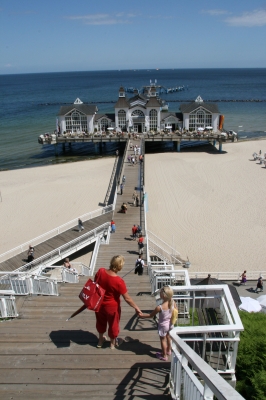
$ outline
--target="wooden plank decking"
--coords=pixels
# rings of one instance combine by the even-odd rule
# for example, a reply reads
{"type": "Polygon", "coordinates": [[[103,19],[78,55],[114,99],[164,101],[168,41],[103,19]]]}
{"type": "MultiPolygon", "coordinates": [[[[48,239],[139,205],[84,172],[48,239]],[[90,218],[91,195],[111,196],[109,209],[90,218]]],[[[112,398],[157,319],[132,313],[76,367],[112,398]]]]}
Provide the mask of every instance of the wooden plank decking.
{"type": "MultiPolygon", "coordinates": [[[[47,240],[40,244],[36,245],[32,244],[35,250],[34,255],[36,259],[69,242],[75,239],[86,232],[92,230],[110,220],[111,213],[106,213],[106,214],[99,216],[84,222],[84,231],[79,232],[78,227],[74,227],[62,233],[47,240]]],[[[15,256],[1,263],[0,264],[0,271],[13,271],[26,264],[27,264],[27,251],[15,256]]]]}
{"type": "MultiPolygon", "coordinates": [[[[87,278],[81,277],[79,284],[61,284],[59,288],[60,297],[31,296],[21,300],[20,317],[14,320],[1,323],[0,347],[0,399],[96,399],[169,399],[168,381],[170,362],[162,362],[155,357],[155,353],[161,349],[155,321],[138,319],[133,309],[122,300],[121,332],[119,336],[124,340],[119,349],[111,350],[107,341],[102,349],[96,349],[97,339],[94,313],[86,310],[81,314],[66,323],[66,319],[81,305],[78,295],[87,278]]],[[[137,255],[137,243],[131,239],[131,228],[134,223],[138,225],[140,217],[140,208],[129,205],[127,215],[118,212],[123,201],[131,202],[132,192],[138,184],[138,167],[125,163],[124,173],[127,178],[123,196],[118,195],[117,205],[114,214],[117,230],[111,237],[110,244],[100,246],[96,269],[102,266],[108,268],[111,257],[116,254],[124,254],[126,262],[120,276],[130,271],[134,266],[137,255]]],[[[150,294],[150,285],[147,275],[139,276],[132,272],[125,277],[129,293],[143,311],[152,310],[155,306],[155,300],[150,294]]],[[[72,232],[76,236],[78,232],[72,232]]]]}

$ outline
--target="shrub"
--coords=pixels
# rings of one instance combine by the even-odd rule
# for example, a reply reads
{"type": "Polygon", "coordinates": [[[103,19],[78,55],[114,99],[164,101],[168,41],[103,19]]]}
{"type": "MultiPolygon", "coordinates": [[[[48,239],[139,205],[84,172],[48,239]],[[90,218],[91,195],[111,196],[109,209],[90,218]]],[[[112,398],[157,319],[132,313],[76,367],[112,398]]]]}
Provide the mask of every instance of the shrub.
{"type": "Polygon", "coordinates": [[[245,399],[254,400],[266,400],[266,337],[265,333],[266,321],[266,314],[260,313],[248,313],[241,311],[239,313],[245,330],[241,333],[236,366],[236,376],[237,382],[236,389],[245,399]]]}

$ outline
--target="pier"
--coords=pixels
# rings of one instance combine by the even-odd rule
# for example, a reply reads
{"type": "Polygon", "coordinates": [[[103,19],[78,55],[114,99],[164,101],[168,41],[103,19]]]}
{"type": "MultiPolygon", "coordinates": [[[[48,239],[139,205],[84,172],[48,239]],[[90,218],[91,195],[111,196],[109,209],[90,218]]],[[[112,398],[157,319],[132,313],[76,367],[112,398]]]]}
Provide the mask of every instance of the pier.
{"type": "MultiPolygon", "coordinates": [[[[9,277],[10,283],[12,274],[32,275],[33,271],[44,265],[43,278],[49,280],[49,274],[45,275],[49,265],[62,265],[64,258],[70,256],[72,262],[78,262],[81,252],[91,252],[90,273],[85,276],[79,275],[79,282],[58,282],[58,292],[48,296],[33,294],[25,296],[15,296],[19,317],[2,323],[0,341],[1,367],[0,398],[29,399],[117,399],[172,399],[182,398],[190,400],[192,391],[197,399],[212,398],[213,392],[218,399],[242,399],[218,372],[230,377],[234,376],[234,368],[239,337],[239,332],[243,329],[235,308],[231,308],[231,297],[226,285],[215,286],[215,299],[221,299],[221,314],[211,322],[207,319],[202,326],[190,326],[189,301],[192,305],[192,325],[194,319],[195,293],[200,289],[190,285],[186,263],[175,249],[169,247],[149,232],[146,225],[145,178],[143,162],[134,166],[126,158],[131,155],[130,144],[128,139],[125,150],[111,176],[110,187],[115,188],[106,199],[107,205],[98,213],[91,213],[84,222],[84,230],[79,232],[78,227],[71,222],[62,232],[51,234],[49,238],[43,237],[38,243],[32,242],[35,248],[35,261],[26,263],[24,250],[14,249],[13,253],[3,255],[0,259],[0,271],[4,274],[10,271],[9,277]],[[173,328],[173,347],[172,355],[166,363],[159,360],[154,356],[160,349],[156,320],[140,320],[129,306],[122,300],[122,314],[119,337],[123,339],[121,344],[116,350],[110,350],[108,341],[101,349],[96,349],[97,339],[94,313],[86,310],[66,323],[67,318],[82,304],[78,297],[83,284],[101,267],[108,268],[110,259],[114,254],[123,254],[126,262],[120,276],[127,274],[124,279],[131,297],[145,313],[154,309],[157,301],[156,293],[162,285],[170,284],[175,292],[179,311],[179,323],[186,326],[173,328]],[[131,236],[132,224],[140,224],[145,238],[144,259],[148,266],[142,276],[135,275],[133,270],[138,253],[137,243],[131,236]],[[201,352],[206,352],[202,358],[186,343],[184,335],[178,336],[182,328],[188,343],[196,337],[201,352]],[[135,189],[141,200],[139,208],[133,205],[132,195],[135,189]],[[126,177],[124,191],[120,194],[119,185],[122,175],[126,177]],[[116,223],[116,233],[110,233],[110,221],[113,217],[116,223]],[[127,214],[121,212],[121,206],[124,201],[128,206],[127,214]],[[180,385],[184,378],[187,385],[180,385]],[[223,334],[229,331],[228,338],[223,334]],[[211,348],[214,340],[216,347],[211,348]],[[193,366],[192,373],[188,364],[193,366]]],[[[201,290],[208,292],[208,299],[212,298],[213,287],[202,286],[201,290]]],[[[133,144],[139,144],[143,155],[145,142],[131,139],[133,144]]]]}

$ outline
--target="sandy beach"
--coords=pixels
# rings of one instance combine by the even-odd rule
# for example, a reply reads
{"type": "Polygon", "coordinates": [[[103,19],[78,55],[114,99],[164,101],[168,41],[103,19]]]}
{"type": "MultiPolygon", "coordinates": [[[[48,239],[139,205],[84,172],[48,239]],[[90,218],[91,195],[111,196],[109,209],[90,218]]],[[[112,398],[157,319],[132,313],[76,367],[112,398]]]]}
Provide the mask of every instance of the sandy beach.
{"type": "MultiPolygon", "coordinates": [[[[178,153],[146,154],[146,167],[145,188],[148,194],[148,210],[147,217],[148,229],[179,251],[183,258],[189,257],[192,271],[227,271],[260,270],[265,268],[263,263],[266,257],[266,213],[264,203],[266,196],[266,169],[252,158],[253,151],[266,151],[266,140],[235,143],[230,143],[223,146],[224,154],[214,154],[200,149],[178,153]]],[[[83,214],[98,209],[105,196],[114,162],[113,157],[95,160],[28,169],[1,172],[1,192],[2,202],[0,202],[1,230],[0,253],[3,253],[83,214]]]]}
{"type": "Polygon", "coordinates": [[[84,214],[101,208],[98,204],[103,202],[105,197],[114,163],[114,157],[100,159],[33,168],[7,171],[0,172],[1,179],[0,188],[1,193],[0,204],[1,225],[0,230],[0,254],[28,241],[84,214]]]}
{"type": "Polygon", "coordinates": [[[253,159],[252,154],[261,150],[263,155],[266,150],[266,140],[223,144],[223,154],[212,154],[200,150],[188,152],[146,155],[146,163],[145,188],[148,194],[148,211],[147,215],[148,229],[176,248],[184,258],[189,257],[192,271],[222,271],[265,270],[264,261],[266,257],[266,213],[265,209],[266,191],[266,168],[253,159]]]}

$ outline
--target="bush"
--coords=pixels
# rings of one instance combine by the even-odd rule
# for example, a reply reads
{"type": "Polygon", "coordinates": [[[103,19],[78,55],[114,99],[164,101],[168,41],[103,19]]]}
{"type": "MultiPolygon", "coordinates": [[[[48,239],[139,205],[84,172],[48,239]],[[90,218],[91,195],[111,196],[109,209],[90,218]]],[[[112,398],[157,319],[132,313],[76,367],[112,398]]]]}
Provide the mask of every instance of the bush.
{"type": "Polygon", "coordinates": [[[266,337],[265,333],[266,321],[266,314],[260,313],[248,313],[241,311],[239,313],[245,330],[241,333],[236,366],[236,376],[237,382],[236,389],[246,400],[266,400],[266,337]]]}

